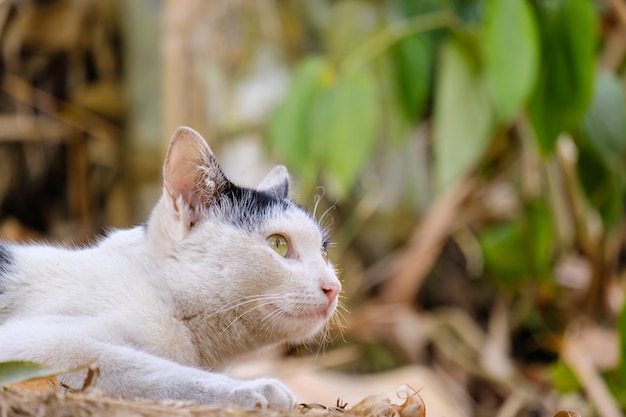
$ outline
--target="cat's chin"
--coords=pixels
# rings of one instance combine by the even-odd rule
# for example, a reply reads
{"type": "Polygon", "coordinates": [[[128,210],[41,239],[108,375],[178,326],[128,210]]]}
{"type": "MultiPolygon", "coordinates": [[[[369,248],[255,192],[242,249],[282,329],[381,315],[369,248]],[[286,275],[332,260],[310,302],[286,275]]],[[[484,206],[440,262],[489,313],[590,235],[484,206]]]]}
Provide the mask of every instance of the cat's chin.
{"type": "Polygon", "coordinates": [[[280,317],[281,321],[285,321],[292,328],[304,333],[304,337],[308,337],[320,331],[325,325],[332,315],[335,309],[334,304],[319,307],[306,310],[291,311],[273,304],[267,304],[267,308],[270,314],[276,317],[280,317]]]}
{"type": "Polygon", "coordinates": [[[269,309],[273,314],[277,314],[284,317],[288,317],[292,319],[307,321],[319,321],[327,319],[329,307],[325,306],[318,308],[309,310],[301,311],[290,311],[286,309],[279,307],[274,304],[268,304],[269,309]]]}

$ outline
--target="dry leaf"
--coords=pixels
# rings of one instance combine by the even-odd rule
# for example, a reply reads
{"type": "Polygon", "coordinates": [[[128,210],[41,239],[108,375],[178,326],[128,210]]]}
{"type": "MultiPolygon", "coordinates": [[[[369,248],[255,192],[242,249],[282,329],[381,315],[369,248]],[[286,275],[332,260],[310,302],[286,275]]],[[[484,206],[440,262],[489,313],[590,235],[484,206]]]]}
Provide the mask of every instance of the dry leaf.
{"type": "Polygon", "coordinates": [[[365,398],[349,410],[349,413],[355,415],[363,417],[425,417],[425,406],[423,401],[417,392],[409,386],[401,386],[397,392],[399,398],[405,398],[405,402],[401,405],[391,404],[391,401],[383,394],[374,394],[365,398]]]}
{"type": "Polygon", "coordinates": [[[578,411],[566,410],[562,410],[555,413],[553,417],[581,417],[580,413],[576,412],[578,411]]]}
{"type": "Polygon", "coordinates": [[[385,417],[397,417],[398,415],[397,411],[393,408],[389,399],[383,393],[378,393],[366,397],[349,410],[350,414],[351,414],[363,417],[374,417],[378,416],[385,417]]]}
{"type": "Polygon", "coordinates": [[[19,383],[9,384],[8,387],[12,389],[25,390],[41,392],[51,391],[54,390],[58,390],[58,383],[55,377],[49,377],[47,378],[41,378],[19,383]]]}

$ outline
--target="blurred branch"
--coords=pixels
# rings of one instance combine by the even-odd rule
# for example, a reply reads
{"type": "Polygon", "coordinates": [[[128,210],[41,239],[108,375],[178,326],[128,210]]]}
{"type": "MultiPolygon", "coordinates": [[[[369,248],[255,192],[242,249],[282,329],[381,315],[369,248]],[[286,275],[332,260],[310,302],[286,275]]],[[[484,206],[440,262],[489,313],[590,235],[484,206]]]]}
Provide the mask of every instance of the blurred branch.
{"type": "Polygon", "coordinates": [[[607,237],[601,221],[596,213],[590,210],[581,190],[576,170],[576,149],[570,137],[563,136],[559,140],[556,153],[557,163],[563,178],[562,183],[573,219],[577,237],[577,242],[581,250],[590,261],[592,266],[592,279],[585,303],[586,312],[594,316],[602,316],[606,311],[607,306],[605,300],[608,281],[607,258],[606,249],[607,237]]]}
{"type": "MultiPolygon", "coordinates": [[[[169,132],[173,132],[178,125],[193,125],[192,114],[196,96],[199,92],[197,87],[194,71],[193,48],[195,44],[192,40],[194,28],[198,25],[195,23],[202,14],[202,3],[196,0],[188,2],[167,1],[163,2],[162,11],[163,40],[162,47],[163,69],[163,118],[164,140],[169,140],[169,132]]],[[[163,146],[167,146],[167,142],[163,142],[163,146]]],[[[199,125],[194,128],[200,129],[199,125]]]]}
{"type": "Polygon", "coordinates": [[[33,86],[22,78],[11,74],[4,74],[0,83],[0,90],[4,91],[15,99],[56,119],[70,126],[75,128],[103,141],[111,141],[120,135],[119,128],[112,123],[103,118],[88,111],[72,103],[60,99],[45,91],[33,86]],[[66,108],[68,112],[59,111],[66,108]]]}
{"type": "Polygon", "coordinates": [[[608,0],[607,2],[609,5],[615,12],[620,22],[623,27],[626,27],[626,3],[622,0],[608,0]]]}
{"type": "Polygon", "coordinates": [[[475,187],[471,180],[463,180],[452,186],[434,202],[425,214],[421,222],[414,232],[413,236],[405,249],[391,261],[389,278],[385,285],[382,295],[382,299],[387,302],[398,303],[409,303],[414,300],[427,274],[431,269],[439,254],[446,239],[453,230],[464,202],[471,194],[475,187]]]}
{"type": "Polygon", "coordinates": [[[0,142],[7,141],[18,141],[23,142],[44,140],[48,143],[60,143],[69,141],[71,136],[76,132],[72,128],[53,118],[45,115],[34,115],[20,113],[13,115],[0,115],[0,142]]]}
{"type": "Polygon", "coordinates": [[[599,56],[598,61],[601,67],[608,69],[612,71],[617,71],[621,63],[626,52],[626,3],[622,0],[607,0],[609,8],[613,10],[617,20],[617,27],[607,33],[601,50],[599,56]]]}
{"type": "Polygon", "coordinates": [[[570,331],[566,333],[561,351],[562,358],[565,362],[573,371],[576,375],[579,382],[584,388],[592,402],[594,403],[600,417],[623,417],[623,415],[602,378],[593,360],[593,357],[586,347],[582,337],[583,328],[576,331],[570,331]]]}
{"type": "Polygon", "coordinates": [[[383,53],[396,43],[403,39],[413,35],[438,29],[446,28],[452,26],[456,20],[454,15],[450,12],[444,11],[420,15],[388,25],[383,29],[366,41],[358,48],[346,56],[340,66],[342,71],[356,70],[360,67],[371,61],[383,53]]]}

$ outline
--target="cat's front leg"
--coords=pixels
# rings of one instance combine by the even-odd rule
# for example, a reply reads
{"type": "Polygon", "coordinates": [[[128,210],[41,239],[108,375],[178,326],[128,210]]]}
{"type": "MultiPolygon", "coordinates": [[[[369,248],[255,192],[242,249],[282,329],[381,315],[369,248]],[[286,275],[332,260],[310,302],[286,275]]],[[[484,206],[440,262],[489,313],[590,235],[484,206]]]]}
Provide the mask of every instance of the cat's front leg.
{"type": "MultiPolygon", "coordinates": [[[[225,391],[218,394],[220,398],[219,403],[226,405],[234,406],[247,409],[258,408],[266,408],[287,410],[295,407],[295,395],[281,382],[272,378],[260,378],[252,380],[232,380],[226,384],[222,383],[222,387],[218,388],[219,391],[225,391]]],[[[215,384],[211,382],[210,379],[206,381],[207,385],[197,393],[188,393],[191,397],[206,395],[206,392],[214,391],[216,388],[215,384]]]]}
{"type": "MultiPolygon", "coordinates": [[[[170,399],[189,400],[207,404],[230,406],[247,409],[258,408],[284,410],[292,409],[295,405],[295,397],[291,390],[278,380],[271,378],[261,378],[250,380],[238,380],[225,375],[182,366],[175,363],[175,366],[158,366],[159,370],[157,374],[151,375],[143,375],[144,381],[148,383],[138,389],[143,391],[134,395],[159,399],[170,399]],[[152,378],[158,378],[160,383],[154,383],[152,378]]],[[[155,358],[153,365],[161,362],[160,358],[155,358]]],[[[101,378],[105,374],[101,370],[101,378]]],[[[121,395],[114,391],[113,395],[121,395]]]]}
{"type": "MultiPolygon", "coordinates": [[[[0,361],[21,360],[40,362],[56,369],[74,369],[94,363],[100,370],[96,385],[97,389],[113,397],[165,399],[194,401],[207,404],[254,408],[291,409],[295,404],[295,397],[287,387],[277,380],[266,378],[251,380],[238,380],[222,374],[210,372],[180,364],[133,347],[101,341],[86,328],[87,324],[68,317],[49,317],[45,319],[35,319],[17,320],[0,325],[0,361]]],[[[86,370],[57,376],[59,380],[69,386],[80,387],[86,377],[86,370]]],[[[110,336],[103,325],[95,333],[110,336]]]]}
{"type": "Polygon", "coordinates": [[[124,346],[112,345],[100,345],[98,359],[96,363],[100,368],[100,378],[97,387],[114,396],[129,397],[147,397],[159,400],[167,399],[188,400],[206,404],[232,406],[246,409],[263,408],[286,410],[295,407],[295,395],[281,382],[272,378],[262,378],[250,380],[240,380],[221,374],[186,366],[124,346]]]}

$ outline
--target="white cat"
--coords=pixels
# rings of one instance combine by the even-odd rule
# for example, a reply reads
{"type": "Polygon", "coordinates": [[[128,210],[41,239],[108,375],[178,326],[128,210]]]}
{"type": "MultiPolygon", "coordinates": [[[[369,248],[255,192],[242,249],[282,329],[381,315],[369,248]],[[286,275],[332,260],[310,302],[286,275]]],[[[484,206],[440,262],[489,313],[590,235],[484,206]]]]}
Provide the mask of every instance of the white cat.
{"type": "MultiPolygon", "coordinates": [[[[174,133],[164,165],[164,190],[146,225],[115,232],[87,249],[65,249],[49,246],[0,243],[0,361],[21,360],[35,361],[60,369],[72,369],[94,363],[101,370],[96,387],[110,396],[192,400],[204,403],[283,409],[293,408],[296,398],[286,386],[274,379],[236,380],[218,372],[240,355],[279,342],[304,342],[322,331],[335,310],[341,285],[326,255],[327,238],[323,230],[309,214],[288,199],[288,175],[285,167],[275,167],[255,190],[235,186],[223,174],[205,140],[191,128],[181,127],[174,133]]],[[[85,370],[58,377],[62,382],[75,387],[81,386],[85,370]]]]}

